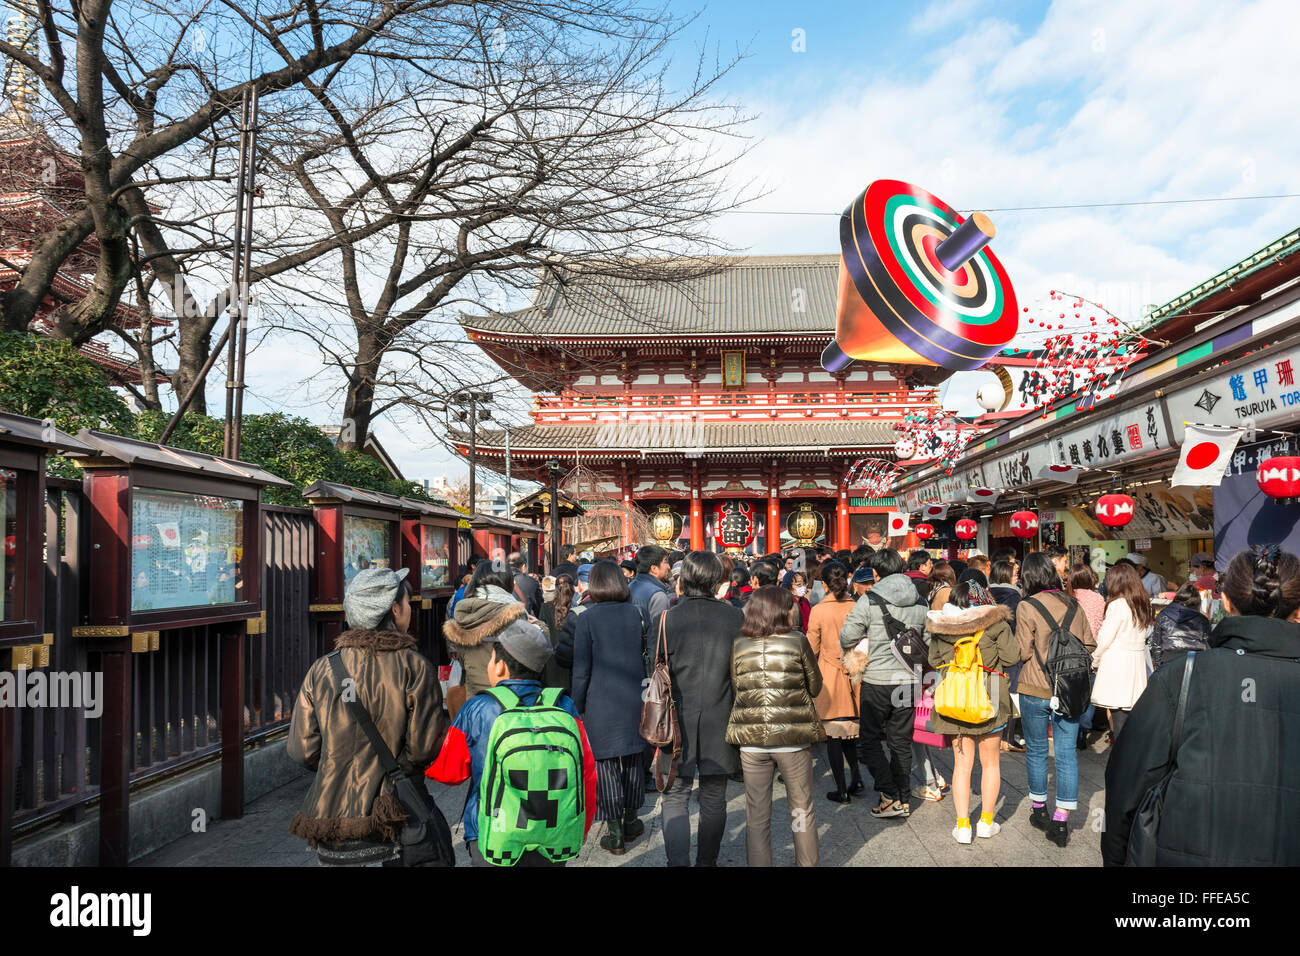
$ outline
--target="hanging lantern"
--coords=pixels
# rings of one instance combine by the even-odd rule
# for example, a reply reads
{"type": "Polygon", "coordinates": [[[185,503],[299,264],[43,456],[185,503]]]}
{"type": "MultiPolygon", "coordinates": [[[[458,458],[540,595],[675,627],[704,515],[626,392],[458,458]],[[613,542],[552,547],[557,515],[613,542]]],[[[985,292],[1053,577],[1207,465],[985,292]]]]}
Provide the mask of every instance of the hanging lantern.
{"type": "Polygon", "coordinates": [[[1010,527],[1013,534],[1017,537],[1024,539],[1032,538],[1037,534],[1039,525],[1038,517],[1034,512],[1026,511],[1019,511],[1012,514],[1010,520],[1010,527]]]}
{"type": "Polygon", "coordinates": [[[749,503],[738,501],[724,501],[717,506],[714,519],[715,539],[728,553],[739,553],[754,540],[754,522],[753,511],[749,503]]]}
{"type": "Polygon", "coordinates": [[[823,536],[826,525],[825,519],[821,513],[815,509],[813,504],[809,502],[800,502],[796,509],[788,514],[786,522],[786,530],[799,546],[806,546],[810,545],[823,536]]]}
{"type": "Polygon", "coordinates": [[[925,523],[920,523],[914,529],[915,533],[919,539],[923,541],[927,540],[934,535],[935,529],[931,524],[925,523]]]}
{"type": "Polygon", "coordinates": [[[899,461],[908,461],[915,457],[917,453],[917,443],[908,437],[903,437],[897,440],[894,447],[894,453],[899,461]]]}
{"type": "Polygon", "coordinates": [[[1257,482],[1262,491],[1272,499],[1291,499],[1300,498],[1300,456],[1279,456],[1270,458],[1259,464],[1257,471],[1257,482]]]}
{"type": "Polygon", "coordinates": [[[961,519],[956,522],[955,527],[955,533],[958,538],[964,540],[971,540],[975,538],[978,532],[978,524],[974,520],[968,519],[961,519]]]}
{"type": "Polygon", "coordinates": [[[1133,498],[1125,494],[1114,493],[1105,495],[1099,498],[1095,506],[1095,512],[1100,523],[1108,527],[1121,527],[1128,524],[1133,519],[1135,508],[1135,503],[1133,498]]]}
{"type": "Polygon", "coordinates": [[[680,538],[684,523],[683,519],[680,515],[673,513],[670,505],[664,504],[658,506],[657,510],[650,516],[649,529],[651,536],[658,545],[666,546],[680,538]]]}

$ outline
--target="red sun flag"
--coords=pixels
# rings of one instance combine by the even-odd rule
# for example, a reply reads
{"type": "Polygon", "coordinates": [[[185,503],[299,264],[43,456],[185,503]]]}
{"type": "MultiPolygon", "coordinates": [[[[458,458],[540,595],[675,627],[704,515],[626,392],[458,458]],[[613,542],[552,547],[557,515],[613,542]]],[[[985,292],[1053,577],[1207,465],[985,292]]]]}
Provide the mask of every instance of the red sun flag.
{"type": "Polygon", "coordinates": [[[1232,428],[1187,425],[1180,460],[1173,473],[1170,487],[1196,487],[1219,486],[1241,434],[1240,429],[1232,428]]]}
{"type": "Polygon", "coordinates": [[[908,531],[909,517],[906,513],[898,512],[891,512],[888,517],[888,536],[893,537],[905,535],[908,531]]]}

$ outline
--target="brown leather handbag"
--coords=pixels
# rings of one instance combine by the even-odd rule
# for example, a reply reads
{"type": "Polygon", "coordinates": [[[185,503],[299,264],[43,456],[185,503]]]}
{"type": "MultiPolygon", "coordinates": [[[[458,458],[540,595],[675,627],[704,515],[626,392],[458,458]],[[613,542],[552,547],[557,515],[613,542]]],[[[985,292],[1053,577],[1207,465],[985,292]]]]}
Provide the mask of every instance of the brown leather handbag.
{"type": "Polygon", "coordinates": [[[661,794],[671,787],[675,780],[681,752],[680,731],[677,712],[673,698],[666,643],[666,611],[660,617],[654,667],[644,696],[639,731],[642,737],[657,748],[654,762],[656,787],[661,794]],[[659,751],[672,747],[672,756],[667,782],[664,781],[659,763],[659,751]]]}

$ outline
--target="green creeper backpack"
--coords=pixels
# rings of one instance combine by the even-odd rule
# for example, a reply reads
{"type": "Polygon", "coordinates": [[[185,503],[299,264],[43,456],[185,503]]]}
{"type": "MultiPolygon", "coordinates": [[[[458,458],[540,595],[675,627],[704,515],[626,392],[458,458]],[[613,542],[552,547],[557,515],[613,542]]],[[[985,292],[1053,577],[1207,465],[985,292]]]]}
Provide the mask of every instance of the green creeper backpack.
{"type": "Polygon", "coordinates": [[[478,848],[484,860],[493,865],[514,866],[527,850],[536,850],[553,863],[577,857],[585,838],[586,800],[595,799],[584,790],[582,738],[576,719],[557,705],[562,689],[542,689],[533,706],[527,706],[509,688],[497,687],[487,690],[504,709],[492,725],[480,785],[478,827],[478,848]]]}

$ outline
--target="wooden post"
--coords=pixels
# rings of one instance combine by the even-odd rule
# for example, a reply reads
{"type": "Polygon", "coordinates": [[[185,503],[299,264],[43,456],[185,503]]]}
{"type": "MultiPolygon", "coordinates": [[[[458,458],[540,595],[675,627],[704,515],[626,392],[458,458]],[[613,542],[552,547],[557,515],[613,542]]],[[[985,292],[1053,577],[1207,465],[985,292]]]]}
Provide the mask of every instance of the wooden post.
{"type": "Polygon", "coordinates": [[[132,693],[132,656],[128,637],[125,647],[102,651],[101,657],[105,699],[100,723],[101,743],[99,862],[101,866],[126,866],[129,861],[129,792],[131,757],[135,743],[131,725],[132,693]]]}
{"type": "Polygon", "coordinates": [[[10,867],[12,852],[12,824],[15,807],[15,709],[4,705],[0,710],[0,867],[10,867]]]}
{"type": "Polygon", "coordinates": [[[221,816],[224,820],[242,818],[244,769],[243,760],[244,730],[245,673],[244,666],[245,628],[244,622],[237,622],[223,630],[221,642],[221,816]]]}

